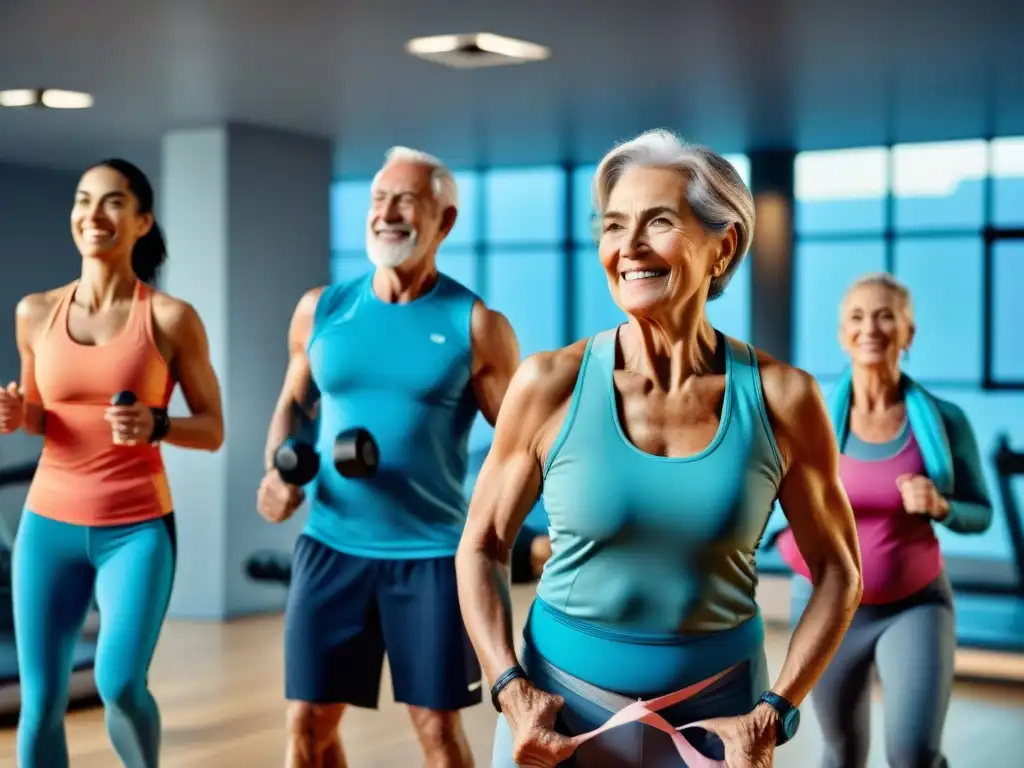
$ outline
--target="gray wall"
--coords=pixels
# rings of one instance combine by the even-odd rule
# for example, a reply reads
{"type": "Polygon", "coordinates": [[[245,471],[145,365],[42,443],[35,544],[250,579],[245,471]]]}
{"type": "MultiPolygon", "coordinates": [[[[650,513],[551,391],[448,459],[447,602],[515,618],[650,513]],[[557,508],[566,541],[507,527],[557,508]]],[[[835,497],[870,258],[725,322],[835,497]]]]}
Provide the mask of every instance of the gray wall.
{"type": "MultiPolygon", "coordinates": [[[[243,576],[243,563],[254,551],[267,548],[290,551],[304,519],[304,512],[282,527],[265,524],[255,513],[256,492],[263,473],[263,449],[269,416],[279,393],[287,361],[287,328],[296,303],[306,290],[329,281],[329,195],[332,149],[329,141],[235,125],[171,133],[163,142],[161,217],[173,255],[164,274],[163,288],[195,305],[206,325],[214,366],[220,379],[225,407],[226,443],[217,455],[166,447],[165,453],[179,525],[179,566],[171,608],[172,617],[217,619],[283,608],[285,589],[252,583],[243,576]]],[[[186,412],[180,394],[172,406],[172,413],[186,412]]]]}
{"type": "MultiPolygon", "coordinates": [[[[19,378],[20,364],[15,339],[15,308],[20,298],[26,294],[56,287],[77,277],[81,265],[71,238],[69,219],[78,174],[0,164],[0,381],[4,385],[19,378]]],[[[17,433],[0,437],[0,467],[33,460],[39,455],[41,439],[17,433]]],[[[27,491],[27,485],[0,490],[0,541],[7,543],[14,533],[27,491]]]]}

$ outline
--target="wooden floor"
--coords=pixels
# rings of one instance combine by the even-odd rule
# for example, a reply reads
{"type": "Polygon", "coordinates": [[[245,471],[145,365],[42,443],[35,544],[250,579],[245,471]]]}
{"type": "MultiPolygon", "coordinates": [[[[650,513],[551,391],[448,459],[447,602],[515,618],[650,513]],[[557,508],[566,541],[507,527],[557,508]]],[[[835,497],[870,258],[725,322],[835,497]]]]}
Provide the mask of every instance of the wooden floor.
{"type": "MultiPolygon", "coordinates": [[[[271,616],[220,624],[169,622],[164,631],[151,674],[152,688],[162,708],[164,723],[163,768],[281,768],[284,736],[282,685],[281,616],[271,616]]],[[[944,748],[953,768],[1006,768],[1023,764],[1018,740],[1024,727],[1024,685],[957,682],[946,730],[944,748]]],[[[351,768],[411,768],[422,763],[405,711],[391,701],[390,684],[385,674],[379,712],[354,710],[347,713],[341,729],[351,768]]],[[[101,709],[93,709],[70,714],[67,724],[73,768],[116,768],[120,765],[107,742],[101,709]]],[[[820,751],[820,737],[811,707],[807,705],[799,737],[779,752],[775,764],[781,768],[816,768],[820,751]]],[[[488,704],[465,712],[465,723],[478,766],[488,766],[495,714],[488,704]]],[[[781,630],[769,631],[768,660],[775,675],[784,657],[788,636],[781,630]]],[[[880,736],[881,711],[877,696],[874,709],[871,767],[885,768],[880,736]]],[[[14,768],[14,728],[0,731],[0,768],[14,768]]],[[[532,594],[532,587],[516,587],[515,615],[521,623],[532,594]]],[[[968,653],[957,664],[977,671],[993,664],[989,659],[968,653]]],[[[999,668],[1024,667],[1024,659],[1003,659],[999,668]]]]}

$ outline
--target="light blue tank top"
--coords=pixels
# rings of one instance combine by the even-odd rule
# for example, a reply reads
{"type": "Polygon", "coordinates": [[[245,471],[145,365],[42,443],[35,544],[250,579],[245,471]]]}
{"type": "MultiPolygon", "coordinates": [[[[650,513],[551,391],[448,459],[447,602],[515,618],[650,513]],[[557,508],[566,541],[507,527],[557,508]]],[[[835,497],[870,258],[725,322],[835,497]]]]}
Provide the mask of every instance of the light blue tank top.
{"type": "Polygon", "coordinates": [[[442,273],[429,293],[408,304],[383,303],[372,290],[372,273],[353,282],[327,287],[318,301],[308,352],[312,378],[321,395],[317,445],[321,457],[329,457],[336,436],[345,429],[364,426],[374,437],[381,453],[378,473],[369,479],[346,479],[337,472],[329,458],[324,458],[311,490],[311,511],[304,533],[337,551],[370,558],[424,558],[453,556],[457,548],[468,512],[464,486],[467,469],[469,434],[478,409],[471,385],[472,360],[471,317],[477,295],[442,273]]]}
{"type": "Polygon", "coordinates": [[[543,499],[550,521],[552,553],[540,581],[526,637],[548,662],[595,685],[617,691],[666,690],[711,675],[757,652],[763,644],[763,629],[755,597],[757,581],[755,553],[768,521],[782,478],[781,462],[765,408],[755,353],[750,347],[717,334],[725,355],[725,389],[719,429],[707,448],[689,457],[669,458],[643,453],[628,440],[620,424],[613,377],[617,350],[617,329],[595,335],[588,344],[566,418],[544,468],[543,499]]]}

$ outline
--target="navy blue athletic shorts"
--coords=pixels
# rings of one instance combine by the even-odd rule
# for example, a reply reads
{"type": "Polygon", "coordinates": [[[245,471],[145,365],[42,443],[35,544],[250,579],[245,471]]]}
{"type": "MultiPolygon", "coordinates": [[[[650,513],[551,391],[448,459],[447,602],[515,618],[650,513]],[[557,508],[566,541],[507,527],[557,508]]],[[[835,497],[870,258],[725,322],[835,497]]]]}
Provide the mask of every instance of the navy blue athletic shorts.
{"type": "Polygon", "coordinates": [[[453,557],[399,560],[362,558],[337,551],[303,534],[296,544],[285,621],[285,683],[287,700],[311,703],[343,703],[370,709],[377,707],[384,654],[388,657],[395,701],[437,711],[462,709],[481,702],[481,669],[463,624],[459,605],[453,557]]]}

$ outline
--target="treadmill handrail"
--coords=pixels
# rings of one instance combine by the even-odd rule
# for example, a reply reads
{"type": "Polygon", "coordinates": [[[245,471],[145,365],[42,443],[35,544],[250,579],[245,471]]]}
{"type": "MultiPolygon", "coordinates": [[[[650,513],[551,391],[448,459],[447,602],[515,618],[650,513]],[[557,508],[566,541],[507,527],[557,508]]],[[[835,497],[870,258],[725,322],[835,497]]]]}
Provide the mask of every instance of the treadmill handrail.
{"type": "Polygon", "coordinates": [[[0,488],[12,485],[29,483],[33,478],[38,466],[38,459],[33,462],[20,464],[0,469],[0,488]]]}
{"type": "Polygon", "coordinates": [[[1024,525],[1013,489],[1012,479],[1017,476],[1024,476],[1024,453],[1010,449],[1009,439],[1007,433],[1001,433],[997,439],[996,448],[992,455],[992,460],[997,476],[997,486],[1000,496],[1011,547],[1011,553],[1017,569],[1017,589],[1024,595],[1024,525]]]}

